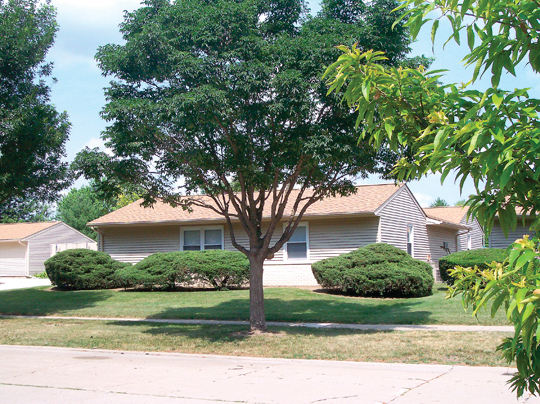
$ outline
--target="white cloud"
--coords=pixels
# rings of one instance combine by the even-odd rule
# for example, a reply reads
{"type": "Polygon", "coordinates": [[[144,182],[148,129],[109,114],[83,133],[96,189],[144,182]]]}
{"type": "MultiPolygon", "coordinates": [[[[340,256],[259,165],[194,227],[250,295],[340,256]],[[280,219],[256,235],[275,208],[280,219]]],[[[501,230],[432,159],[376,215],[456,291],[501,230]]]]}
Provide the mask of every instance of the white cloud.
{"type": "Polygon", "coordinates": [[[434,200],[435,199],[431,196],[426,194],[414,192],[413,194],[419,203],[422,207],[429,207],[429,206],[434,200]]]}

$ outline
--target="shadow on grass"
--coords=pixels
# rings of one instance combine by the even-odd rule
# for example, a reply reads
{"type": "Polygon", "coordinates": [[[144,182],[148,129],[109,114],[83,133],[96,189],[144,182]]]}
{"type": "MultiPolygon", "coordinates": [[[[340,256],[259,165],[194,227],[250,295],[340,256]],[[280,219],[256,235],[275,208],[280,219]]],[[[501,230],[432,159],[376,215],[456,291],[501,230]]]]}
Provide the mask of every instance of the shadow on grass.
{"type": "MultiPolygon", "coordinates": [[[[431,312],[424,309],[417,309],[421,302],[403,299],[389,300],[383,300],[365,299],[361,301],[355,300],[337,300],[307,298],[303,299],[291,299],[265,298],[265,304],[266,320],[280,322],[354,323],[361,324],[430,324],[431,312]]],[[[176,307],[163,310],[148,317],[154,319],[200,319],[249,321],[249,299],[231,299],[208,307],[200,306],[176,307]]]]}
{"type": "Polygon", "coordinates": [[[29,315],[42,316],[60,314],[64,314],[81,309],[95,306],[96,303],[108,299],[111,295],[111,291],[51,291],[49,287],[41,287],[39,288],[21,289],[0,291],[0,314],[5,315],[29,315]]]}
{"type": "MultiPolygon", "coordinates": [[[[354,335],[374,335],[391,333],[394,331],[382,330],[362,330],[340,329],[318,329],[298,327],[268,327],[268,332],[256,335],[250,335],[247,331],[249,326],[237,325],[196,325],[174,324],[152,323],[144,323],[147,328],[141,333],[157,336],[178,337],[205,341],[209,343],[226,343],[242,341],[253,338],[267,338],[274,339],[277,344],[280,338],[285,336],[300,337],[328,337],[354,335]]],[[[116,321],[107,323],[115,326],[128,327],[140,327],[142,323],[116,321]]]]}

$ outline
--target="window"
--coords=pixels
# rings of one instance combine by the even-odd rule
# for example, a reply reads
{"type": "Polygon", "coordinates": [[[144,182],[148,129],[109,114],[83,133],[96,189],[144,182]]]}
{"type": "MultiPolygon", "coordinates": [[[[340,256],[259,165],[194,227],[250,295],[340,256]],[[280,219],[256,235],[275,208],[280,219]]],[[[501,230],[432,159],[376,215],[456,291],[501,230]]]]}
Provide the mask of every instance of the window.
{"type": "Polygon", "coordinates": [[[407,225],[407,253],[413,257],[414,255],[414,226],[412,225],[407,225]]]}
{"type": "Polygon", "coordinates": [[[285,260],[307,260],[308,258],[309,245],[308,240],[308,227],[307,223],[300,223],[289,240],[285,245],[285,260]]]}
{"type": "Polygon", "coordinates": [[[211,227],[197,227],[181,228],[181,250],[186,251],[194,251],[216,249],[223,249],[223,226],[215,226],[211,227]]]}
{"type": "Polygon", "coordinates": [[[472,249],[472,237],[470,233],[467,236],[467,249],[470,250],[472,249]]]}

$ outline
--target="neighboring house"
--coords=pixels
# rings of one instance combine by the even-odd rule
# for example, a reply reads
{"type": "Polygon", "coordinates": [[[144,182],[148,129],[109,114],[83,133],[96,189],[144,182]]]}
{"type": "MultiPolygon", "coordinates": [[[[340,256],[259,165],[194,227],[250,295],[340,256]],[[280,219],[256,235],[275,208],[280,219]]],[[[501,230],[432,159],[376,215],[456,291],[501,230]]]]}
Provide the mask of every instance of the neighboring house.
{"type": "Polygon", "coordinates": [[[97,247],[95,241],[62,222],[39,222],[37,223],[22,223],[0,224],[0,276],[30,276],[44,271],[44,262],[56,252],[59,244],[72,244],[73,246],[90,248],[97,247]]]}
{"type": "Polygon", "coordinates": [[[525,225],[523,222],[523,216],[517,211],[517,217],[518,221],[515,231],[510,230],[508,237],[505,237],[501,227],[499,221],[498,217],[495,218],[494,224],[491,232],[489,236],[489,248],[501,248],[505,249],[516,240],[521,238],[525,235],[533,236],[536,233],[530,229],[532,222],[528,215],[525,218],[525,225]]]}
{"type": "MultiPolygon", "coordinates": [[[[471,229],[468,225],[449,221],[429,219],[406,185],[383,184],[358,186],[356,194],[345,197],[332,197],[315,203],[306,212],[300,224],[288,243],[270,260],[265,263],[264,285],[317,285],[311,271],[311,263],[348,252],[371,243],[385,242],[406,251],[414,257],[429,262],[447,253],[440,250],[444,242],[455,245],[456,236],[471,229]],[[437,241],[430,241],[430,235],[437,235],[437,241]]],[[[233,250],[228,227],[224,218],[211,210],[194,206],[191,212],[159,202],[152,208],[143,208],[138,201],[87,223],[99,233],[98,244],[100,249],[120,261],[135,263],[154,253],[187,250],[220,249],[233,250]]],[[[248,240],[237,221],[233,226],[238,243],[247,245],[248,240]]],[[[275,231],[274,242],[280,237],[280,231],[275,231]]],[[[265,212],[264,217],[269,217],[269,212],[265,212]]]]}
{"type": "Polygon", "coordinates": [[[423,208],[428,218],[428,223],[434,223],[439,221],[465,227],[458,230],[458,226],[454,230],[449,226],[437,228],[433,226],[428,226],[428,231],[432,253],[432,257],[433,265],[438,269],[438,260],[444,256],[455,252],[483,248],[485,242],[484,233],[477,219],[473,218],[467,219],[468,207],[452,206],[454,207],[445,207],[423,208]]]}

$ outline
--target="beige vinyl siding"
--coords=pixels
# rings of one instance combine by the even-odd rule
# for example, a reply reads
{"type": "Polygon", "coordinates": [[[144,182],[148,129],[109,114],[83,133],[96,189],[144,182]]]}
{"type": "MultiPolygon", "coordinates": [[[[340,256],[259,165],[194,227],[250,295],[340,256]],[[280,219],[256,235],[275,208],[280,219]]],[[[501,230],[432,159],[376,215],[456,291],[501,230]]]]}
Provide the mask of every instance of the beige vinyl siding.
{"type": "Polygon", "coordinates": [[[40,232],[35,235],[28,238],[29,246],[29,272],[31,276],[45,271],[44,262],[51,257],[51,244],[76,243],[83,243],[92,242],[94,241],[63,223],[59,223],[40,232]]]}
{"type": "Polygon", "coordinates": [[[454,253],[457,252],[456,237],[457,231],[452,229],[444,228],[437,226],[427,226],[427,230],[429,239],[429,244],[431,259],[433,261],[438,262],[439,259],[449,254],[444,248],[442,248],[444,242],[448,243],[450,253],[454,253]]]}
{"type": "Polygon", "coordinates": [[[521,238],[525,235],[531,236],[535,234],[530,229],[531,220],[526,222],[525,227],[520,219],[518,219],[518,225],[515,231],[510,231],[508,238],[505,237],[499,224],[496,220],[489,238],[489,244],[490,248],[506,248],[516,240],[521,238]]]}
{"type": "MultiPolygon", "coordinates": [[[[468,249],[468,234],[472,235],[471,236],[471,249],[479,249],[484,247],[483,243],[484,239],[484,234],[482,229],[477,219],[471,218],[468,222],[466,214],[460,223],[470,226],[473,229],[468,233],[462,234],[458,236],[458,251],[464,251],[468,249]]],[[[465,233],[462,229],[459,233],[465,233]]]]}
{"type": "Polygon", "coordinates": [[[380,217],[380,241],[392,245],[407,252],[407,225],[414,225],[414,257],[427,262],[427,257],[430,253],[430,249],[426,225],[426,217],[423,211],[414,198],[407,187],[404,186],[397,191],[383,206],[378,213],[380,217]]]}
{"type": "Polygon", "coordinates": [[[325,220],[309,221],[309,244],[310,250],[309,255],[311,263],[327,258],[350,252],[356,249],[377,241],[379,217],[365,217],[363,218],[344,218],[325,220]]]}
{"type": "Polygon", "coordinates": [[[180,226],[175,225],[171,226],[164,226],[138,227],[134,226],[118,228],[102,229],[102,245],[103,251],[110,255],[114,259],[125,262],[136,263],[153,253],[179,251],[180,249],[180,226]]]}
{"type": "Polygon", "coordinates": [[[27,272],[26,268],[27,246],[27,242],[18,243],[20,242],[0,242],[0,276],[26,276],[27,272]]]}

